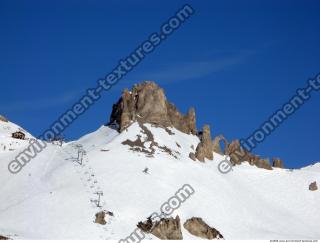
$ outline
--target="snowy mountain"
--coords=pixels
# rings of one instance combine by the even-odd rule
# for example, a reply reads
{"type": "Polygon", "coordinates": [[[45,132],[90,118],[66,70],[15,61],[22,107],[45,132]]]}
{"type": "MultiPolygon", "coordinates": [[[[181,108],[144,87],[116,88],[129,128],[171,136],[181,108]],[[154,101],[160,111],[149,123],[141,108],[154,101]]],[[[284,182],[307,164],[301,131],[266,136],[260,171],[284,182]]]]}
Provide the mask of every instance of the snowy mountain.
{"type": "MultiPolygon", "coordinates": [[[[153,103],[162,101],[154,98],[163,95],[156,90],[143,88],[143,92],[133,99],[140,105],[132,105],[130,97],[125,93],[115,107],[109,123],[119,126],[102,126],[96,131],[71,142],[61,145],[49,144],[37,157],[33,159],[17,174],[11,174],[8,170],[8,163],[28,145],[27,139],[33,137],[14,123],[0,121],[0,144],[7,147],[0,150],[0,235],[12,239],[55,239],[124,240],[135,231],[139,222],[148,222],[147,218],[155,212],[160,212],[163,204],[175,195],[183,186],[188,185],[194,190],[171,214],[159,219],[154,226],[155,230],[145,234],[147,239],[155,239],[160,235],[167,234],[166,229],[172,236],[180,230],[183,239],[190,240],[199,239],[196,232],[204,231],[195,223],[188,227],[187,221],[193,218],[201,218],[206,225],[220,232],[224,239],[230,240],[261,239],[319,239],[320,206],[320,194],[318,190],[310,190],[310,184],[320,180],[320,163],[297,170],[279,168],[265,169],[244,162],[233,167],[231,173],[221,173],[217,165],[226,158],[223,154],[212,152],[212,160],[205,158],[203,163],[197,159],[191,159],[189,154],[196,154],[204,138],[196,132],[188,119],[192,117],[192,112],[182,117],[166,102],[163,107],[170,107],[173,112],[166,109],[167,114],[171,114],[168,120],[162,113],[161,121],[147,110],[145,104],[150,104],[149,94],[153,103]],[[14,139],[9,136],[17,130],[25,132],[26,140],[14,139]],[[175,223],[180,224],[175,227],[166,227],[175,223]],[[179,117],[179,122],[171,117],[179,117]],[[174,221],[177,215],[179,220],[174,221]]],[[[161,110],[153,104],[152,109],[159,113],[161,110]]]]}
{"type": "MultiPolygon", "coordinates": [[[[19,126],[3,118],[4,119],[0,119],[0,153],[4,152],[13,151],[17,149],[28,145],[28,140],[33,137],[32,135],[19,126]],[[18,132],[23,132],[25,135],[25,140],[17,139],[12,138],[12,134],[18,132]]],[[[2,117],[1,115],[0,118],[2,117]]]]}

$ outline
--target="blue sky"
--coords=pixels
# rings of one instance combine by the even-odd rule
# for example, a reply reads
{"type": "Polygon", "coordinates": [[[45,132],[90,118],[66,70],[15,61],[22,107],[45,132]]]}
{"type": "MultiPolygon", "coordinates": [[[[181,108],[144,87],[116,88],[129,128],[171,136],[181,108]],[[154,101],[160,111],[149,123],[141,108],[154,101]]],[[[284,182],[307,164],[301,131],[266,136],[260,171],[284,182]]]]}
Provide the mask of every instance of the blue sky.
{"type": "MultiPolygon", "coordinates": [[[[64,132],[68,139],[73,139],[92,131],[108,121],[112,105],[119,97],[122,89],[144,80],[155,80],[166,90],[167,97],[183,112],[193,105],[196,109],[199,129],[204,124],[210,124],[214,135],[224,134],[229,140],[248,136],[265,120],[294,94],[297,88],[304,87],[307,80],[320,72],[319,62],[320,52],[320,1],[227,1],[187,1],[197,11],[184,25],[163,43],[111,91],[104,93],[104,97],[64,132]]],[[[0,113],[17,123],[36,135],[42,132],[80,97],[87,88],[94,86],[97,79],[110,72],[120,58],[124,58],[152,33],[158,30],[162,23],[186,2],[182,1],[37,1],[11,1],[1,0],[0,5],[0,113]]],[[[320,117],[319,113],[320,93],[313,93],[313,97],[259,146],[255,149],[255,153],[269,157],[277,156],[283,159],[288,167],[300,167],[320,160],[320,117]]]]}

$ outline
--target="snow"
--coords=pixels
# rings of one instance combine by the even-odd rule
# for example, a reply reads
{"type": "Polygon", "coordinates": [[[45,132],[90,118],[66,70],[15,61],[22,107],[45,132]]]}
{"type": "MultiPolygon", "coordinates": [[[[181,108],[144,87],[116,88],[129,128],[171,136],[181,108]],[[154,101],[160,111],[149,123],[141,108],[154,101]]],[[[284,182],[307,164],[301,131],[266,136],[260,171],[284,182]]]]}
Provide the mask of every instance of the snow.
{"type": "Polygon", "coordinates": [[[35,138],[32,135],[19,126],[9,121],[8,122],[4,122],[0,120],[0,153],[14,151],[22,147],[24,147],[28,146],[29,142],[27,141],[31,138],[35,138]],[[26,137],[26,140],[13,139],[11,134],[18,131],[20,131],[24,133],[26,137]]]}
{"type": "MultiPolygon", "coordinates": [[[[199,140],[196,136],[184,134],[173,128],[169,128],[175,135],[170,135],[165,129],[146,124],[159,146],[166,146],[173,151],[177,158],[157,147],[152,158],[143,153],[130,150],[130,146],[121,144],[126,140],[135,140],[139,134],[143,140],[146,137],[138,123],[133,123],[128,129],[119,134],[116,130],[103,126],[96,131],[77,140],[60,146],[49,144],[46,149],[24,167],[21,172],[15,175],[9,173],[7,168],[8,164],[20,150],[0,152],[0,191],[1,195],[0,206],[0,234],[15,239],[66,239],[99,240],[106,239],[119,240],[127,237],[134,231],[138,222],[144,220],[154,212],[159,212],[161,205],[176,193],[183,185],[190,184],[196,191],[172,216],[180,215],[182,224],[191,217],[201,217],[206,223],[220,231],[224,238],[229,240],[242,239],[320,239],[319,225],[320,221],[320,191],[311,192],[308,187],[314,180],[319,182],[320,170],[320,163],[297,170],[276,169],[272,171],[261,169],[245,164],[234,167],[233,171],[227,174],[221,174],[216,166],[222,159],[221,155],[215,154],[214,161],[196,162],[188,158],[189,153],[194,151],[199,140]],[[107,217],[108,224],[104,226],[94,224],[95,214],[103,209],[113,212],[115,217],[107,217]],[[103,208],[99,209],[91,201],[97,198],[96,191],[103,191],[102,201],[103,208]],[[86,150],[82,165],[78,164],[75,159],[78,155],[79,144],[86,150]],[[149,175],[142,172],[147,167],[149,175]]],[[[12,123],[0,123],[0,144],[6,144],[16,142],[8,136],[19,127],[12,123]]],[[[197,239],[183,229],[184,239],[190,240],[197,239]]],[[[17,148],[25,146],[24,141],[18,141],[17,148]]],[[[148,239],[156,238],[148,235],[148,239]]]]}

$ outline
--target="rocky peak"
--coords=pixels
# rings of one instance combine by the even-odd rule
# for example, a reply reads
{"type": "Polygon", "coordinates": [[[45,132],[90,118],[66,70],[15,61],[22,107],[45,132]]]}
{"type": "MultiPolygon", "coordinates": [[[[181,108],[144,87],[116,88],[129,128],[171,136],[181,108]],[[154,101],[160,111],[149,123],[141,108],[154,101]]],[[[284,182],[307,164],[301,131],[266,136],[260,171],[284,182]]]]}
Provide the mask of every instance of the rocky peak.
{"type": "Polygon", "coordinates": [[[114,104],[110,119],[110,124],[118,123],[120,132],[127,128],[132,122],[137,121],[144,123],[149,123],[163,127],[173,127],[185,133],[192,134],[196,134],[196,118],[195,111],[192,107],[186,115],[181,114],[175,106],[167,100],[163,89],[158,86],[155,82],[147,81],[134,85],[131,91],[127,89],[123,91],[122,95],[118,102],[114,104]]]}

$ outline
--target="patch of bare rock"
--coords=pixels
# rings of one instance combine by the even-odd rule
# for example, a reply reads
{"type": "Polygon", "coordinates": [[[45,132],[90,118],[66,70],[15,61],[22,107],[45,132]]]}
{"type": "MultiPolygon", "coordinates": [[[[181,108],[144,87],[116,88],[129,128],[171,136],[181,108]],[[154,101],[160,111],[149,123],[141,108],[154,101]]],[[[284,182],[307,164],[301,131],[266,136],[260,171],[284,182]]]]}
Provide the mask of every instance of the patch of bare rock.
{"type": "Polygon", "coordinates": [[[311,183],[309,187],[309,190],[312,191],[317,191],[318,189],[317,182],[316,181],[312,183],[311,183]]]}
{"type": "Polygon", "coordinates": [[[0,234],[0,240],[8,240],[10,239],[4,236],[1,236],[0,234]]]}
{"type": "Polygon", "coordinates": [[[147,155],[147,157],[152,157],[155,153],[157,147],[160,151],[164,152],[177,159],[178,158],[179,152],[171,149],[164,145],[165,146],[160,146],[154,139],[154,137],[151,131],[139,120],[138,123],[141,129],[141,131],[145,136],[146,134],[146,139],[142,140],[141,135],[137,135],[137,139],[133,141],[128,139],[122,142],[123,145],[127,145],[130,146],[130,150],[138,152],[141,152],[147,155]],[[149,143],[149,146],[145,145],[149,143]]]}
{"type": "Polygon", "coordinates": [[[211,227],[202,220],[204,219],[198,218],[191,218],[184,223],[184,228],[191,234],[197,237],[199,237],[203,239],[212,240],[224,239],[224,238],[221,233],[217,230],[211,227]]]}
{"type": "Polygon", "coordinates": [[[182,240],[183,238],[181,229],[181,225],[179,216],[175,217],[177,218],[165,218],[158,220],[160,221],[153,222],[150,217],[146,222],[141,222],[136,226],[141,230],[146,233],[151,234],[162,240],[182,240]]]}
{"type": "Polygon", "coordinates": [[[105,217],[106,217],[106,213],[103,211],[99,212],[94,216],[96,217],[95,222],[96,224],[105,225],[107,224],[105,217]]]}

